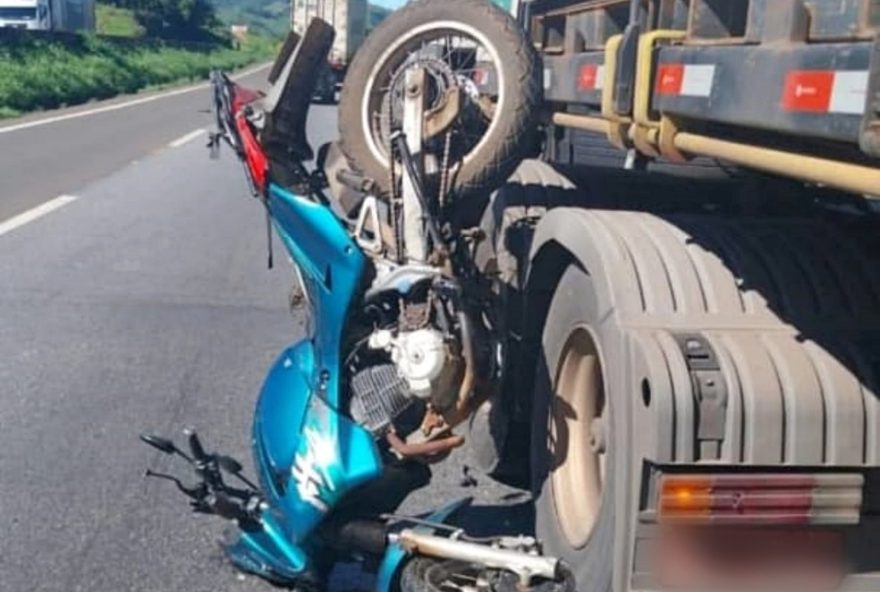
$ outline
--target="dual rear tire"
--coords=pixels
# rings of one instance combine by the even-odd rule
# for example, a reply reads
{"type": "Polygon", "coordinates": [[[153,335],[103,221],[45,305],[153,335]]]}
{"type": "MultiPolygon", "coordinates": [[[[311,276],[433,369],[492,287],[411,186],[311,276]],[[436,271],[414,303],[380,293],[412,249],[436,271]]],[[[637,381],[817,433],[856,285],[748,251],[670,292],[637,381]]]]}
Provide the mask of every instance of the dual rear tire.
{"type": "Polygon", "coordinates": [[[602,592],[611,590],[614,546],[615,442],[614,411],[606,394],[607,373],[602,352],[593,328],[597,323],[594,290],[590,276],[580,267],[571,264],[563,274],[551,301],[542,338],[534,392],[531,443],[532,490],[535,497],[536,535],[544,544],[545,551],[562,559],[571,567],[579,590],[602,592]]]}

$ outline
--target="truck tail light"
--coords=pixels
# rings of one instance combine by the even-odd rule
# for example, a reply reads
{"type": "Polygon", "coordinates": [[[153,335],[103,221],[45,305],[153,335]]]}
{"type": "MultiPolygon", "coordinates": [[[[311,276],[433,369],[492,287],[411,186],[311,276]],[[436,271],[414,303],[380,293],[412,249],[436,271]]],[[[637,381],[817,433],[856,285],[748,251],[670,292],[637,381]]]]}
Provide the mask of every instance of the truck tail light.
{"type": "Polygon", "coordinates": [[[666,474],[659,477],[658,522],[667,524],[780,525],[857,525],[860,521],[864,483],[863,475],[855,473],[813,474],[666,474]]]}

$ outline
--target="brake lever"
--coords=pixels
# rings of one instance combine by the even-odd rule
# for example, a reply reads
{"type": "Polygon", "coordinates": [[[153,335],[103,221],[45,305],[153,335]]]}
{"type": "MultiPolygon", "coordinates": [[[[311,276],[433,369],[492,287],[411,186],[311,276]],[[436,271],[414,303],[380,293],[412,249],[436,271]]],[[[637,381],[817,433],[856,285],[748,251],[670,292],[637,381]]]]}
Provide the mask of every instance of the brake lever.
{"type": "Polygon", "coordinates": [[[193,487],[187,487],[177,478],[168,474],[156,472],[150,469],[146,469],[144,473],[144,477],[151,477],[163,479],[173,482],[180,491],[192,499],[198,501],[204,497],[205,493],[204,485],[203,484],[193,487]]]}

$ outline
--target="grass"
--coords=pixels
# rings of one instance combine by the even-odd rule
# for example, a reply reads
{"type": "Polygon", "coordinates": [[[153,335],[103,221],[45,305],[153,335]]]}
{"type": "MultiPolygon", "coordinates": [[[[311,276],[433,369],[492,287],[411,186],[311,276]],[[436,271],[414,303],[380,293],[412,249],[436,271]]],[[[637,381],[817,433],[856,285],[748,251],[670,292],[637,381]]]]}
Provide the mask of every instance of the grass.
{"type": "Polygon", "coordinates": [[[219,44],[189,45],[151,40],[116,39],[86,35],[49,37],[11,34],[0,39],[0,117],[10,117],[25,112],[71,105],[137,91],[154,86],[206,78],[212,68],[230,70],[270,58],[274,52],[275,42],[254,36],[235,48],[219,44]]]}
{"type": "Polygon", "coordinates": [[[145,32],[144,28],[136,21],[132,10],[117,7],[101,3],[97,3],[95,7],[96,13],[96,30],[97,34],[124,37],[142,37],[145,32]]]}
{"type": "Polygon", "coordinates": [[[98,3],[96,6],[96,30],[97,34],[124,37],[142,37],[145,32],[144,28],[137,22],[132,11],[128,9],[121,8],[110,5],[98,3]]]}

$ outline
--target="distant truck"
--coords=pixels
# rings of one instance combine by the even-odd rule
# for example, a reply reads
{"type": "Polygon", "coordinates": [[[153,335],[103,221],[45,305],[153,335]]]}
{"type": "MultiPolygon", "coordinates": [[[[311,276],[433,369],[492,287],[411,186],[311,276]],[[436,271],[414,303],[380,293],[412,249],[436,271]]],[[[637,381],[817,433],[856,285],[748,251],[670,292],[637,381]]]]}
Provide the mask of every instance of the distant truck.
{"type": "Polygon", "coordinates": [[[292,0],[291,11],[291,29],[300,36],[304,33],[310,21],[315,17],[323,19],[334,27],[336,35],[328,60],[328,66],[316,88],[315,98],[323,102],[332,102],[335,98],[335,93],[341,85],[348,64],[366,36],[368,16],[368,4],[366,0],[292,0]]]}
{"type": "Polygon", "coordinates": [[[72,31],[89,30],[95,30],[95,5],[94,0],[0,0],[0,27],[7,27],[32,30],[72,31]]]}
{"type": "Polygon", "coordinates": [[[48,0],[0,0],[0,27],[5,27],[34,30],[49,30],[51,27],[50,12],[48,0]]]}

